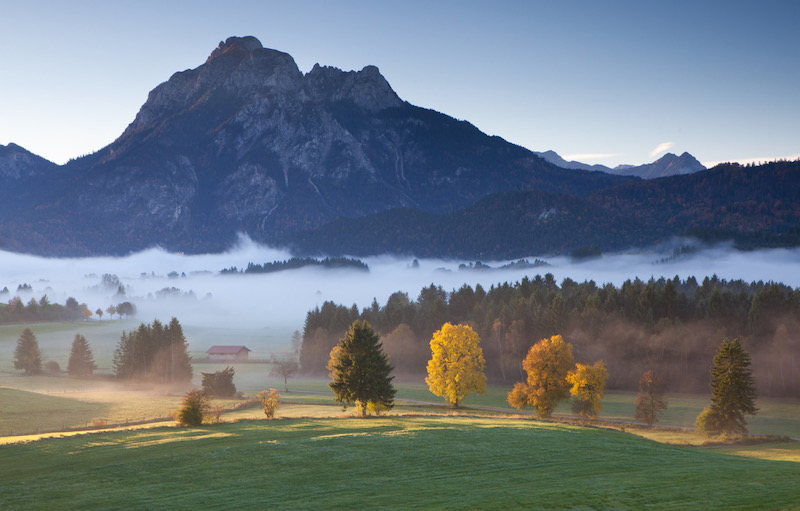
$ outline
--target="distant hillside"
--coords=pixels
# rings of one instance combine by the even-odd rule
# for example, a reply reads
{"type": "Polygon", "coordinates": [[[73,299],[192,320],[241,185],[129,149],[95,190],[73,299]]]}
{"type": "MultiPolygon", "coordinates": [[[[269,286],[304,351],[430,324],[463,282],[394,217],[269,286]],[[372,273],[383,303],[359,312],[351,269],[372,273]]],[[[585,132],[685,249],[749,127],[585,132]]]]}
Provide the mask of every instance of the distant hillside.
{"type": "Polygon", "coordinates": [[[645,246],[681,235],[694,235],[713,242],[734,238],[742,248],[797,245],[800,222],[800,162],[778,162],[755,167],[745,167],[734,164],[721,165],[702,173],[631,183],[581,198],[540,191],[516,192],[493,194],[460,211],[442,216],[411,209],[396,209],[359,219],[337,219],[317,229],[284,237],[281,242],[299,253],[365,256],[385,253],[394,254],[475,259],[504,259],[558,253],[583,253],[588,246],[606,251],[645,246]]]}
{"type": "Polygon", "coordinates": [[[524,192],[505,192],[491,195],[460,211],[443,215],[428,213],[413,209],[396,209],[359,219],[337,219],[317,229],[284,237],[280,242],[295,252],[303,254],[329,254],[363,256],[382,254],[411,255],[421,257],[450,257],[470,259],[511,259],[533,255],[564,253],[586,246],[599,246],[607,250],[626,249],[634,240],[645,245],[659,238],[659,231],[648,229],[633,217],[626,217],[598,207],[585,200],[551,192],[528,191],[524,192]]]}
{"type": "Polygon", "coordinates": [[[612,190],[601,191],[589,196],[587,200],[603,209],[617,212],[626,217],[636,217],[648,226],[662,226],[665,232],[680,233],[695,227],[710,227],[742,233],[757,232],[779,233],[794,227],[800,227],[800,161],[788,162],[774,162],[756,166],[742,166],[738,164],[722,164],[703,172],[623,185],[612,190]]]}

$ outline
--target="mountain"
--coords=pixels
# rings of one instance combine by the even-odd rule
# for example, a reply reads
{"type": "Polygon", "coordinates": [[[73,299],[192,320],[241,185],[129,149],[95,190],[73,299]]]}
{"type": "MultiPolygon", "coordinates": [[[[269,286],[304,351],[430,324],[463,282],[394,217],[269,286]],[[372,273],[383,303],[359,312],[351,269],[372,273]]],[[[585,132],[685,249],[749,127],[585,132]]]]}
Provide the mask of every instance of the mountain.
{"type": "Polygon", "coordinates": [[[635,182],[600,191],[585,197],[572,197],[552,192],[536,191],[503,192],[484,197],[468,208],[444,215],[431,214],[414,209],[396,209],[361,218],[337,219],[317,229],[285,236],[280,243],[299,254],[312,255],[316,254],[363,256],[385,254],[426,257],[454,257],[470,259],[512,259],[531,256],[577,252],[588,248],[612,251],[634,247],[644,247],[679,236],[692,235],[711,242],[734,240],[740,248],[799,246],[800,237],[800,161],[770,163],[755,167],[725,164],[703,172],[635,182]]]}
{"type": "Polygon", "coordinates": [[[594,171],[609,173],[613,173],[613,169],[600,164],[591,165],[576,161],[567,161],[554,151],[550,150],[542,152],[534,152],[547,161],[559,167],[566,169],[594,171]]]}
{"type": "Polygon", "coordinates": [[[46,174],[57,168],[57,165],[43,158],[38,156],[15,144],[11,143],[6,146],[0,144],[0,188],[5,188],[21,181],[25,181],[30,178],[46,174]]]}
{"type": "Polygon", "coordinates": [[[289,54],[265,48],[254,37],[230,38],[220,43],[202,66],[177,73],[153,90],[131,124],[118,139],[102,150],[58,168],[47,180],[34,180],[13,194],[0,192],[0,244],[5,249],[64,255],[131,252],[157,244],[169,249],[192,253],[227,249],[240,231],[261,242],[294,232],[315,228],[337,217],[360,217],[399,207],[410,207],[438,215],[456,211],[491,193],[532,189],[582,196],[635,179],[599,173],[563,170],[523,148],[483,133],[470,124],[402,101],[374,65],[353,73],[318,65],[303,75],[289,54]]]}
{"type": "Polygon", "coordinates": [[[635,176],[644,179],[652,179],[671,176],[693,174],[707,169],[687,151],[679,156],[671,153],[667,153],[656,161],[652,163],[638,166],[621,166],[611,169],[610,173],[617,175],[628,176],[635,176]]]}
{"type": "Polygon", "coordinates": [[[676,175],[684,175],[706,170],[704,166],[690,154],[686,152],[679,156],[671,153],[666,154],[653,163],[636,166],[628,165],[622,165],[612,168],[598,164],[590,165],[575,161],[567,161],[555,152],[551,150],[543,152],[536,152],[539,156],[561,168],[603,172],[616,175],[639,177],[643,179],[652,179],[676,175]]]}

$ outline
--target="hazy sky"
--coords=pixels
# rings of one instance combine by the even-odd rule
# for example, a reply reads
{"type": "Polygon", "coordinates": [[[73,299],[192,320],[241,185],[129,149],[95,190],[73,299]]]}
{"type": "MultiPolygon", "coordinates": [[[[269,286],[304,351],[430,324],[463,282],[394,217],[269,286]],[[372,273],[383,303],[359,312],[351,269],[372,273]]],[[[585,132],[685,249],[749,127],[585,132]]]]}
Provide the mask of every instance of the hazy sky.
{"type": "Polygon", "coordinates": [[[467,120],[485,132],[538,151],[552,149],[569,159],[609,165],[650,162],[665,153],[689,151],[703,162],[800,157],[800,2],[794,1],[528,1],[303,1],[105,0],[27,0],[23,2],[3,2],[0,19],[0,45],[4,49],[0,91],[0,145],[13,142],[58,163],[100,149],[121,134],[146,99],[148,92],[175,72],[200,66],[221,40],[233,35],[254,35],[266,46],[290,53],[304,73],[316,63],[352,70],[376,64],[400,97],[414,104],[467,120]]]}

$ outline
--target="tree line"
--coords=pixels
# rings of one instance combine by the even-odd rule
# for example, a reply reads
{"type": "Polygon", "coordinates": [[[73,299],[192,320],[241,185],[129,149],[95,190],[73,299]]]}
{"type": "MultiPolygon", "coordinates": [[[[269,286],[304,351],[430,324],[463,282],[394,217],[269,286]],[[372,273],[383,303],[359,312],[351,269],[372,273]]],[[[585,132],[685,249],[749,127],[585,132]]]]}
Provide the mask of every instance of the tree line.
{"type": "Polygon", "coordinates": [[[708,388],[708,367],[721,340],[736,337],[751,354],[759,392],[763,395],[797,395],[800,391],[800,342],[790,334],[800,328],[800,292],[780,283],[730,281],[713,276],[699,282],[694,278],[627,280],[619,288],[609,283],[599,287],[593,280],[579,283],[567,278],[559,284],[550,273],[514,283],[502,283],[489,288],[464,286],[449,293],[434,284],[422,289],[414,301],[404,292],[393,293],[383,306],[376,301],[363,310],[327,302],[306,314],[300,358],[303,372],[323,374],[332,348],[355,320],[366,320],[377,330],[397,374],[424,375],[429,353],[428,340],[445,322],[469,324],[485,342],[486,374],[490,382],[507,383],[524,379],[522,361],[529,348],[539,340],[561,334],[572,346],[578,361],[605,360],[611,388],[636,390],[644,370],[653,369],[660,374],[668,391],[701,392],[708,388]]]}
{"type": "MultiPolygon", "coordinates": [[[[114,377],[123,380],[140,379],[158,383],[185,383],[191,380],[193,370],[188,352],[188,344],[179,321],[173,317],[168,325],[164,326],[160,321],[154,320],[152,324],[142,324],[136,329],[129,332],[123,332],[113,355],[114,377]]],[[[23,370],[26,376],[41,374],[44,356],[39,347],[37,338],[30,328],[25,328],[18,339],[14,355],[14,363],[15,369],[23,370]]],[[[86,338],[80,334],[76,334],[72,344],[67,370],[68,376],[82,378],[91,377],[97,368],[91,348],[86,338]]],[[[229,379],[232,386],[233,368],[222,376],[229,379]]],[[[55,364],[56,372],[60,371],[56,362],[47,362],[55,364]]]]}
{"type": "Polygon", "coordinates": [[[74,297],[68,297],[64,305],[51,303],[46,293],[38,301],[33,297],[26,303],[18,296],[14,296],[6,304],[0,303],[0,324],[71,321],[79,321],[88,320],[91,316],[96,315],[101,319],[105,311],[111,317],[117,313],[119,317],[136,315],[136,306],[130,302],[124,302],[110,306],[104,311],[99,308],[93,313],[85,303],[79,303],[74,297]]]}
{"type": "Polygon", "coordinates": [[[343,257],[327,257],[323,259],[305,258],[295,258],[297,257],[282,261],[267,262],[262,264],[257,264],[250,261],[246,268],[241,270],[234,266],[220,271],[221,274],[234,274],[241,273],[250,274],[271,273],[285,270],[296,269],[310,266],[321,267],[327,269],[337,269],[348,268],[363,271],[369,271],[369,266],[361,260],[343,257]]]}

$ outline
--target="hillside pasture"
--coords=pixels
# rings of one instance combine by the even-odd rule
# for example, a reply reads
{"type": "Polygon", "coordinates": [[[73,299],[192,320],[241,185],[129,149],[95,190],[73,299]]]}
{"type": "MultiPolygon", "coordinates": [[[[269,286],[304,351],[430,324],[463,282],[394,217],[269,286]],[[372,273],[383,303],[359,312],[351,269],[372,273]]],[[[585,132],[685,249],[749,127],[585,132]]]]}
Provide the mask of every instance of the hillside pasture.
{"type": "Polygon", "coordinates": [[[168,428],[95,434],[0,447],[0,499],[6,509],[187,509],[208,508],[375,509],[379,508],[562,509],[800,509],[797,485],[800,469],[798,462],[755,459],[708,449],[668,446],[616,431],[517,419],[485,417],[405,416],[363,419],[318,418],[246,421],[193,428],[168,428]]]}

